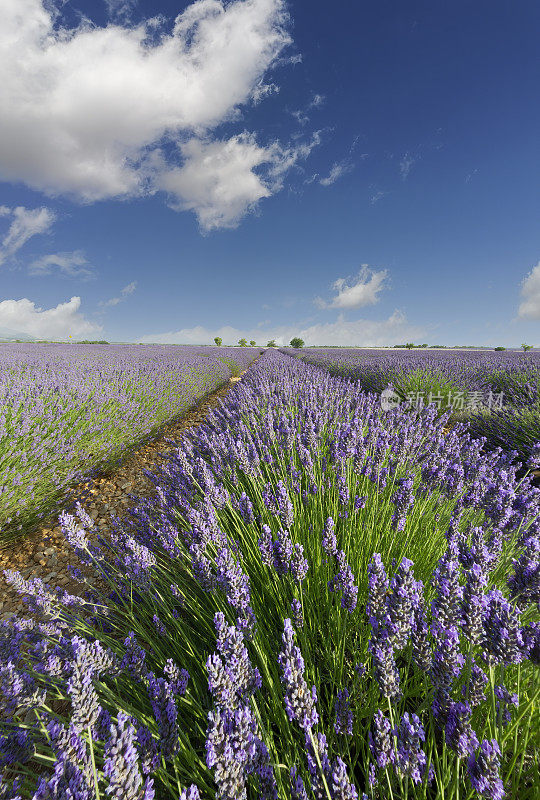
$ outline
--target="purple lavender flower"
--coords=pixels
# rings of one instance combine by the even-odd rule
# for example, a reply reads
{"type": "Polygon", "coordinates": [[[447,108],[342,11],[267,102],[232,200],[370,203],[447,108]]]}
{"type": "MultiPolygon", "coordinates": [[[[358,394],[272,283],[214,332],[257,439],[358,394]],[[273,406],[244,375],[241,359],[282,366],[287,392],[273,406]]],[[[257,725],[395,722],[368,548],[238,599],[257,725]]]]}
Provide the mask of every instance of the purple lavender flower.
{"type": "Polygon", "coordinates": [[[367,496],[356,496],[354,502],[354,511],[358,511],[364,508],[366,504],[367,500],[367,496]]]}
{"type": "Polygon", "coordinates": [[[485,600],[484,589],[487,584],[487,579],[483,570],[478,564],[473,564],[468,571],[466,583],[463,589],[462,610],[462,630],[467,639],[472,645],[476,645],[479,641],[482,633],[482,626],[485,604],[485,600]]]}
{"type": "Polygon", "coordinates": [[[216,629],[218,634],[217,647],[220,655],[214,654],[208,657],[207,668],[209,676],[209,690],[213,695],[215,704],[223,710],[234,711],[241,702],[246,702],[253,693],[261,687],[261,677],[259,671],[251,665],[248,653],[243,642],[243,633],[234,626],[228,627],[222,612],[217,612],[214,618],[216,629]]]}
{"type": "Polygon", "coordinates": [[[291,800],[308,800],[308,796],[305,787],[304,783],[295,766],[294,765],[290,770],[291,800]]]}
{"type": "Polygon", "coordinates": [[[250,499],[243,491],[238,502],[239,510],[242,517],[244,521],[248,524],[254,522],[255,519],[253,511],[253,507],[252,503],[250,499]]]}
{"type": "Polygon", "coordinates": [[[395,753],[393,745],[392,729],[390,723],[381,710],[377,710],[373,717],[371,728],[368,735],[369,747],[372,755],[379,769],[384,769],[395,760],[395,753]]]}
{"type": "Polygon", "coordinates": [[[380,637],[371,640],[369,646],[372,657],[373,668],[380,690],[384,697],[397,700],[401,697],[400,680],[399,670],[396,665],[394,654],[394,649],[391,643],[387,638],[380,637]]]}
{"type": "Polygon", "coordinates": [[[479,743],[476,734],[472,728],[470,722],[472,712],[470,704],[462,702],[451,703],[447,715],[445,729],[445,734],[447,745],[457,753],[458,757],[462,758],[468,756],[471,752],[477,748],[479,743]]]}
{"type": "Polygon", "coordinates": [[[420,601],[415,607],[413,611],[413,620],[411,636],[412,650],[412,658],[414,663],[421,671],[426,672],[430,669],[432,661],[432,649],[430,639],[430,633],[425,614],[424,604],[420,601]]]}
{"type": "Polygon", "coordinates": [[[180,793],[179,800],[200,800],[200,795],[198,787],[196,785],[192,784],[189,788],[185,789],[180,793]]]}
{"type": "Polygon", "coordinates": [[[535,603],[540,611],[540,537],[532,536],[525,540],[523,553],[513,563],[514,571],[508,581],[511,599],[516,601],[519,607],[523,609],[530,603],[535,603]]]}
{"type": "Polygon", "coordinates": [[[349,694],[348,689],[345,688],[338,690],[335,702],[335,708],[336,720],[334,725],[335,733],[350,736],[353,734],[353,714],[350,707],[349,694]]]}
{"type": "Polygon", "coordinates": [[[503,784],[499,774],[500,764],[499,760],[500,750],[497,741],[493,739],[491,740],[483,740],[477,753],[471,753],[468,759],[468,771],[472,786],[478,793],[493,800],[502,800],[505,794],[503,784]]]}
{"type": "Polygon", "coordinates": [[[341,607],[351,613],[355,610],[357,602],[358,591],[358,587],[354,582],[354,575],[347,561],[344,551],[338,550],[337,555],[339,570],[337,575],[329,581],[328,586],[331,592],[340,590],[343,592],[341,602],[341,607]]]}
{"type": "Polygon", "coordinates": [[[451,627],[445,630],[435,628],[435,646],[430,673],[432,682],[435,690],[432,708],[434,716],[440,724],[444,725],[451,701],[450,696],[455,678],[459,675],[465,660],[459,649],[459,635],[456,627],[451,627]]]}
{"type": "Polygon", "coordinates": [[[413,714],[410,716],[405,712],[395,732],[397,740],[397,754],[395,765],[398,772],[403,776],[410,776],[414,783],[419,783],[422,779],[425,771],[427,758],[420,744],[425,740],[424,730],[417,715],[413,714]]]}
{"type": "Polygon", "coordinates": [[[488,678],[484,671],[473,661],[471,668],[471,671],[468,685],[461,688],[464,696],[466,696],[471,708],[478,706],[481,702],[485,700],[486,696],[485,690],[489,682],[488,678]]]}
{"type": "Polygon", "coordinates": [[[303,730],[311,728],[317,724],[318,718],[316,707],[317,696],[315,686],[309,691],[304,676],[304,662],[300,650],[294,643],[294,632],[290,619],[285,619],[282,639],[284,647],[280,653],[278,659],[282,674],[281,679],[285,686],[285,696],[284,700],[287,713],[290,721],[296,720],[303,730]]]}
{"type": "Polygon", "coordinates": [[[414,613],[420,601],[420,592],[422,584],[415,581],[412,571],[413,562],[406,558],[403,558],[390,584],[390,594],[387,601],[387,630],[393,646],[400,649],[406,645],[414,623],[414,613]]]}
{"type": "Polygon", "coordinates": [[[536,622],[522,628],[523,652],[525,657],[529,659],[535,665],[540,665],[540,622],[536,622]]]}
{"type": "Polygon", "coordinates": [[[303,544],[296,543],[294,546],[290,561],[290,571],[294,580],[299,586],[307,575],[309,569],[309,565],[307,560],[304,556],[303,544]]]}
{"type": "Polygon", "coordinates": [[[304,622],[302,611],[302,605],[298,599],[294,598],[291,603],[291,608],[292,620],[296,628],[303,628],[304,622]]]}
{"type": "Polygon", "coordinates": [[[347,774],[346,766],[342,759],[338,757],[334,763],[332,769],[330,782],[333,800],[358,800],[358,794],[356,789],[353,784],[349,781],[347,774]]]}
{"type": "Polygon", "coordinates": [[[216,798],[220,800],[247,800],[246,782],[250,769],[250,764],[256,753],[256,722],[248,706],[240,706],[234,712],[217,710],[209,712],[208,717],[209,722],[206,743],[206,765],[213,770],[217,788],[216,798]]]}
{"type": "Polygon", "coordinates": [[[334,526],[334,522],[332,518],[328,516],[323,530],[322,541],[323,548],[329,556],[337,556],[337,541],[334,526]]]}
{"type": "Polygon", "coordinates": [[[497,699],[496,708],[497,716],[505,725],[511,721],[512,715],[510,708],[510,706],[518,707],[519,703],[519,699],[517,694],[509,692],[503,685],[494,685],[494,692],[497,699]]]}
{"type": "Polygon", "coordinates": [[[523,658],[523,640],[519,620],[519,612],[511,606],[498,589],[493,589],[486,595],[486,610],[483,623],[483,631],[482,644],[485,650],[486,658],[490,664],[504,664],[519,663],[523,658]]]}
{"type": "Polygon", "coordinates": [[[258,541],[258,545],[263,563],[269,567],[273,566],[274,554],[272,532],[268,525],[263,524],[262,527],[262,534],[258,541]]]}
{"type": "Polygon", "coordinates": [[[395,510],[392,519],[392,525],[395,531],[402,531],[405,526],[408,510],[414,502],[413,488],[414,482],[414,475],[408,476],[408,478],[397,480],[395,484],[397,488],[391,499],[395,506],[395,510]]]}
{"type": "Polygon", "coordinates": [[[111,726],[110,737],[105,746],[104,755],[103,774],[110,780],[105,792],[116,800],[144,800],[153,800],[154,794],[152,787],[153,779],[147,779],[143,788],[139,767],[139,759],[134,742],[135,736],[135,730],[124,712],[118,712],[117,723],[111,726]]]}
{"type": "Polygon", "coordinates": [[[366,606],[366,611],[368,619],[372,628],[375,633],[386,623],[386,606],[387,594],[389,590],[389,581],[380,555],[375,553],[368,565],[368,600],[366,606]]]}
{"type": "Polygon", "coordinates": [[[436,590],[435,598],[432,604],[432,629],[435,634],[435,628],[442,630],[458,626],[461,620],[461,611],[462,591],[459,581],[459,563],[455,556],[455,552],[450,547],[439,561],[437,567],[434,571],[432,581],[436,590]]]}

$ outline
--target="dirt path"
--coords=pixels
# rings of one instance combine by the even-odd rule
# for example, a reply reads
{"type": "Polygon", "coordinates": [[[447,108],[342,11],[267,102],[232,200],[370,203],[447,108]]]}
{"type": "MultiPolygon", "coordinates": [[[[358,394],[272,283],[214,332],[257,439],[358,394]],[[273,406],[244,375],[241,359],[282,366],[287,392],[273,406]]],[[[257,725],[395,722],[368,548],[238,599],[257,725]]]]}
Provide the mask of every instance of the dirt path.
{"type": "MultiPolygon", "coordinates": [[[[98,476],[73,488],[70,493],[73,500],[86,497],[82,505],[93,519],[99,532],[105,532],[113,516],[122,517],[133,503],[131,495],[147,497],[155,493],[153,485],[144,474],[143,470],[150,470],[161,461],[159,454],[171,448],[164,440],[179,441],[185,430],[201,423],[212,409],[216,407],[240,377],[233,377],[226,384],[203,399],[194,408],[175,420],[163,425],[156,436],[143,443],[128,456],[120,468],[111,474],[98,476]]],[[[75,560],[73,552],[66,542],[58,524],[58,513],[47,519],[36,529],[6,546],[0,553],[0,619],[7,619],[24,609],[19,596],[5,580],[3,570],[9,569],[20,571],[25,580],[37,576],[53,586],[59,586],[78,596],[87,587],[71,578],[67,567],[75,560]]],[[[82,569],[89,587],[96,579],[88,570],[82,569]]]]}

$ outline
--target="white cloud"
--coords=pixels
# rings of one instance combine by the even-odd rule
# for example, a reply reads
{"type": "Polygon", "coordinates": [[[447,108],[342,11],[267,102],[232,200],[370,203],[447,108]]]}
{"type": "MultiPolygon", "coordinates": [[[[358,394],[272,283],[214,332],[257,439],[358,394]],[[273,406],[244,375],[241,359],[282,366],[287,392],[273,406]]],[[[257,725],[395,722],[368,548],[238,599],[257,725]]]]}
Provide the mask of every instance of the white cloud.
{"type": "Polygon", "coordinates": [[[45,233],[49,230],[56,219],[55,213],[50,209],[45,207],[30,209],[21,206],[10,209],[3,205],[0,209],[0,216],[12,216],[13,220],[0,245],[0,265],[17,253],[29,239],[36,235],[45,233]]]}
{"type": "MultiPolygon", "coordinates": [[[[67,194],[86,202],[115,197],[136,196],[155,192],[163,183],[180,181],[183,193],[177,207],[190,208],[211,220],[212,228],[222,216],[227,226],[233,217],[208,210],[215,195],[215,184],[223,185],[223,167],[217,158],[218,174],[202,186],[195,181],[195,198],[187,195],[190,178],[178,168],[178,150],[169,144],[188,141],[181,149],[193,158],[193,136],[201,138],[200,151],[207,149],[210,130],[238,115],[241,105],[261,99],[274,85],[262,83],[264,74],[279,63],[278,56],[291,41],[287,28],[289,22],[284,0],[198,0],[185,8],[169,31],[164,20],[156,17],[138,25],[116,22],[101,28],[84,19],[77,29],[66,29],[44,0],[3,0],[0,33],[0,106],[2,110],[2,136],[0,140],[0,179],[25,183],[50,195],[67,194]],[[212,197],[200,197],[206,186],[212,197]]],[[[235,214],[252,207],[254,195],[263,197],[280,188],[278,183],[264,192],[254,172],[249,181],[245,164],[241,170],[244,186],[251,181],[246,200],[236,204],[235,214]]],[[[256,165],[274,159],[276,147],[272,143],[266,151],[257,144],[256,165]]],[[[110,11],[117,14],[132,3],[109,2],[110,11]]],[[[238,137],[231,138],[231,149],[237,149],[238,137]]]]}
{"type": "Polygon", "coordinates": [[[341,177],[354,169],[354,165],[348,161],[343,161],[341,162],[336,162],[332,167],[328,176],[319,180],[320,184],[326,187],[331,185],[337,181],[341,177]]]}
{"type": "Polygon", "coordinates": [[[114,297],[106,301],[100,301],[99,306],[106,307],[115,306],[126,299],[132,294],[133,294],[137,286],[137,281],[131,282],[122,289],[120,293],[120,296],[114,297]]]}
{"type": "Polygon", "coordinates": [[[306,157],[319,140],[315,134],[311,143],[285,149],[276,143],[265,148],[258,145],[253,135],[245,132],[224,141],[203,141],[194,138],[181,146],[184,162],[182,168],[165,170],[159,180],[159,188],[169,192],[171,207],[178,210],[193,210],[197,215],[201,228],[207,231],[218,228],[233,228],[248,211],[254,208],[260,199],[270,196],[282,186],[283,175],[300,159],[306,157]],[[253,169],[264,167],[263,174],[256,174],[253,169]]]}
{"type": "Polygon", "coordinates": [[[32,262],[29,266],[28,271],[30,275],[38,277],[46,276],[58,272],[70,277],[74,277],[81,278],[86,280],[92,278],[95,274],[82,251],[79,250],[71,252],[62,252],[46,255],[39,258],[32,262]]]}
{"type": "Polygon", "coordinates": [[[341,278],[335,281],[332,287],[338,293],[329,303],[320,298],[315,298],[315,304],[320,308],[330,308],[351,309],[376,304],[379,299],[379,293],[385,286],[385,281],[388,275],[387,270],[370,270],[367,264],[363,264],[355,282],[348,286],[347,279],[341,278]]]}
{"type": "Polygon", "coordinates": [[[526,318],[540,320],[540,261],[523,280],[521,286],[521,295],[523,299],[519,307],[518,314],[519,318],[526,318]]]}
{"type": "Polygon", "coordinates": [[[5,300],[0,303],[0,327],[31,335],[37,338],[81,338],[89,334],[101,331],[102,327],[88,321],[79,311],[81,303],[81,297],[74,296],[67,302],[59,304],[54,308],[44,310],[36,306],[35,303],[26,298],[18,300],[5,300]]]}
{"type": "Polygon", "coordinates": [[[361,320],[348,321],[341,314],[336,321],[323,324],[303,325],[288,325],[264,328],[238,329],[228,326],[213,330],[198,326],[160,334],[144,336],[139,341],[147,343],[175,344],[213,344],[214,337],[220,336],[225,344],[236,344],[240,338],[256,341],[258,345],[266,346],[267,342],[274,339],[279,346],[287,345],[295,335],[305,340],[306,345],[381,346],[387,346],[408,341],[418,341],[425,337],[425,329],[410,323],[401,311],[395,310],[386,320],[361,320]]]}

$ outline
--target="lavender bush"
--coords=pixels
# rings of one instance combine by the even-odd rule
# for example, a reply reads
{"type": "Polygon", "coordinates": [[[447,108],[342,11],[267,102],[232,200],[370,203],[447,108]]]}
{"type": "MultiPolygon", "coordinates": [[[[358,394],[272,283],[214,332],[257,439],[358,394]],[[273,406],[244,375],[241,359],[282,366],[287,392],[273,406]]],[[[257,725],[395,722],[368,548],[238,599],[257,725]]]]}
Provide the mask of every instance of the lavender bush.
{"type": "Polygon", "coordinates": [[[446,417],[430,407],[414,415],[399,409],[383,413],[375,396],[313,367],[274,351],[266,352],[200,428],[189,433],[153,477],[158,490],[156,499],[140,501],[97,547],[87,537],[93,521],[82,511],[61,517],[65,534],[79,560],[93,566],[110,589],[77,598],[12,573],[10,578],[42,621],[19,619],[0,626],[0,685],[4,711],[0,728],[1,790],[5,798],[224,798],[295,798],[404,800],[408,798],[535,798],[537,785],[538,715],[540,645],[539,494],[499,450],[487,462],[481,445],[459,425],[445,435],[446,417]]]}
{"type": "Polygon", "coordinates": [[[133,444],[153,432],[159,425],[186,410],[203,396],[246,367],[257,354],[252,351],[240,352],[233,348],[202,347],[122,346],[58,345],[15,344],[0,347],[0,532],[30,522],[47,511],[55,501],[61,499],[68,485],[85,476],[95,467],[108,468],[118,461],[133,444]]]}

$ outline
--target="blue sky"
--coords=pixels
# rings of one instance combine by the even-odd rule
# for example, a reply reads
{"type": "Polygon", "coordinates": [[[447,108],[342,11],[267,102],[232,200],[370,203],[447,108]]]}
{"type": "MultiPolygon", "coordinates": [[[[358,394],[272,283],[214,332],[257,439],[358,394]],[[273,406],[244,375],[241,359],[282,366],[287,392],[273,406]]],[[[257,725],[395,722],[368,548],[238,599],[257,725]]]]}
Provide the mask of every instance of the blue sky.
{"type": "Polygon", "coordinates": [[[211,343],[216,334],[233,344],[242,336],[264,344],[272,337],[282,344],[298,333],[310,344],[389,345],[402,342],[493,345],[540,344],[539,73],[537,51],[540,7],[536,1],[385,2],[245,0],[186,3],[169,0],[3,0],[4,23],[0,32],[0,101],[4,130],[0,142],[0,334],[11,331],[47,338],[105,338],[117,341],[211,343]]]}

